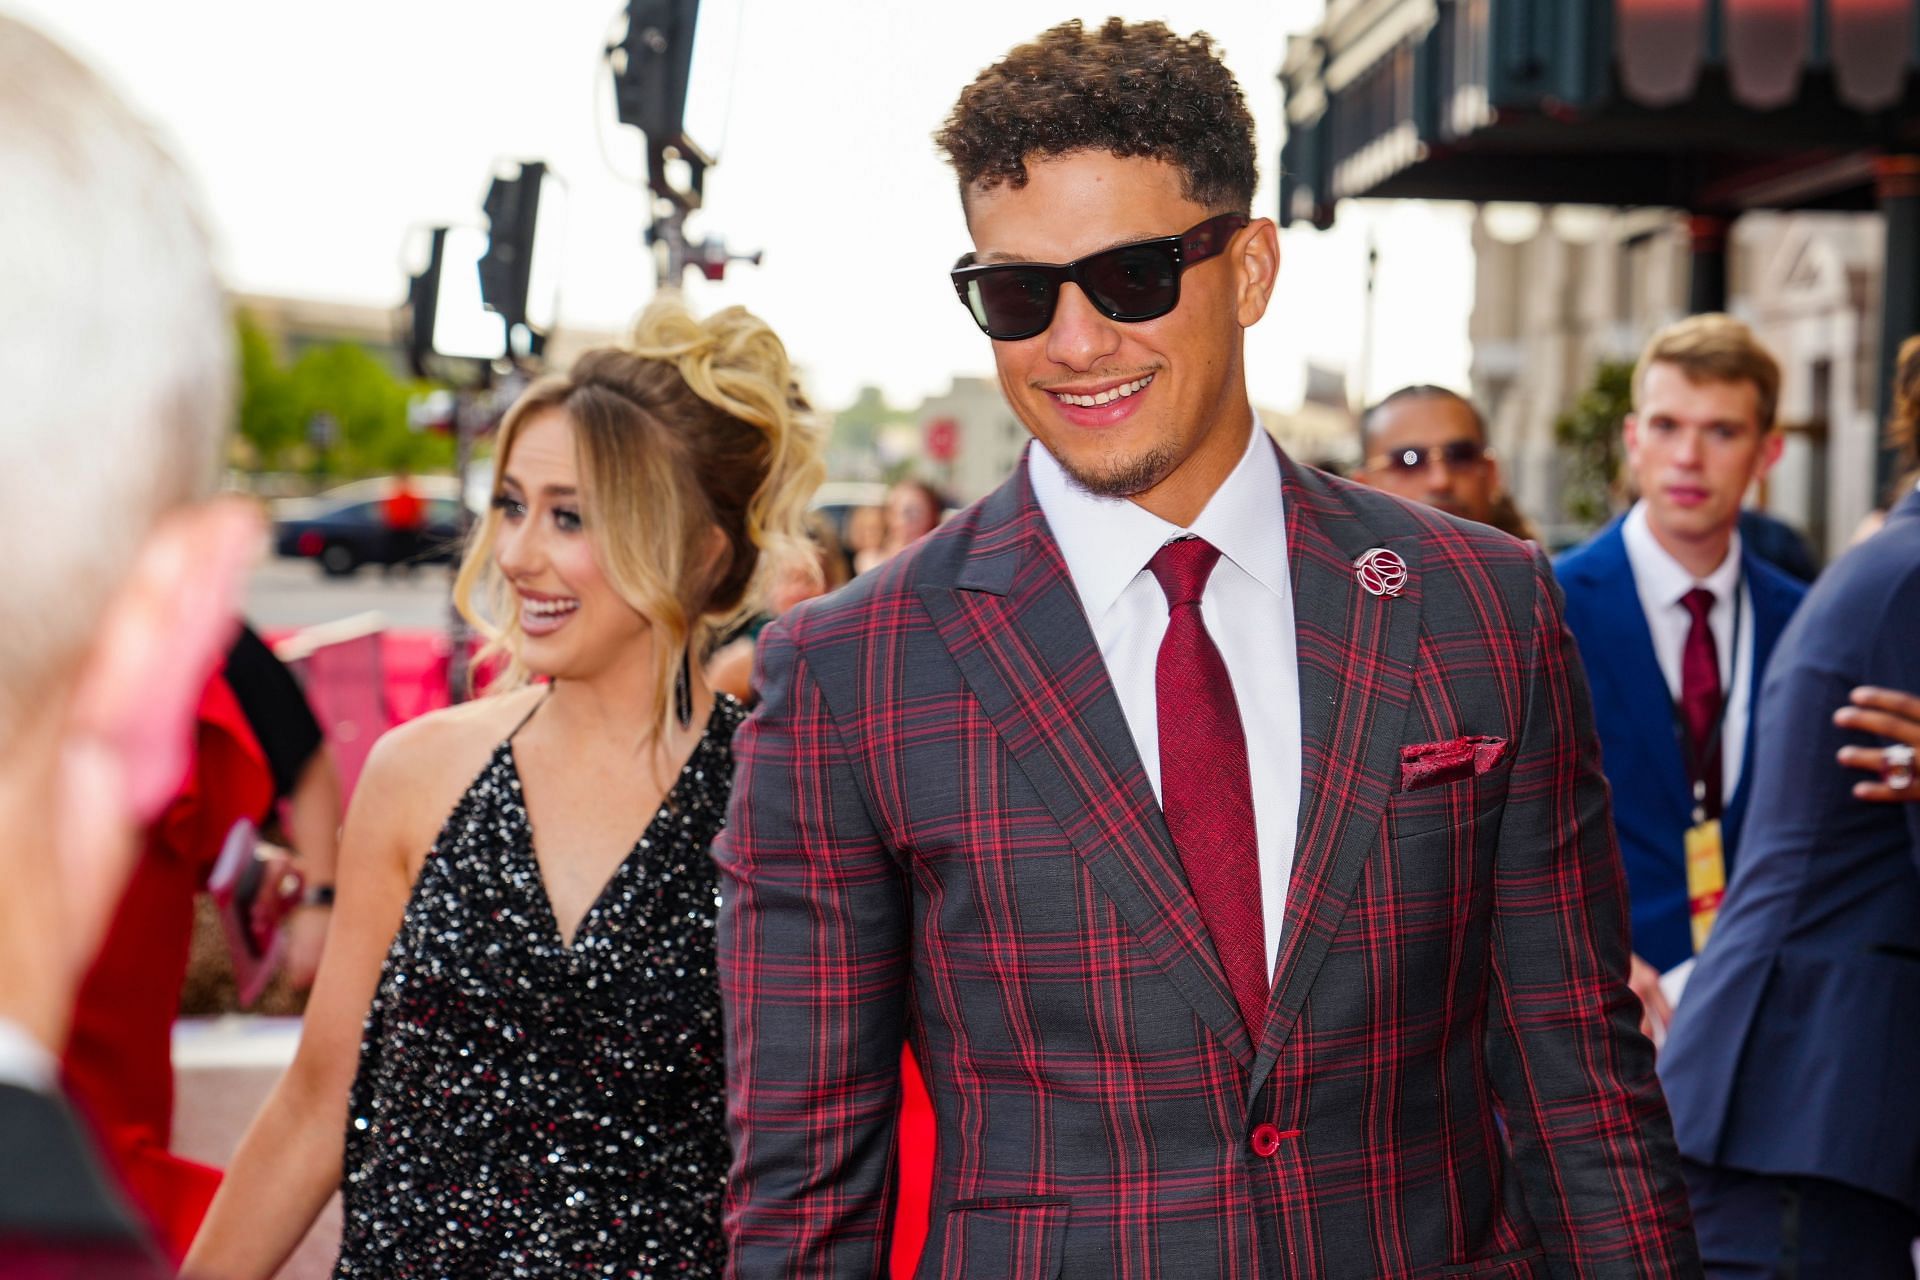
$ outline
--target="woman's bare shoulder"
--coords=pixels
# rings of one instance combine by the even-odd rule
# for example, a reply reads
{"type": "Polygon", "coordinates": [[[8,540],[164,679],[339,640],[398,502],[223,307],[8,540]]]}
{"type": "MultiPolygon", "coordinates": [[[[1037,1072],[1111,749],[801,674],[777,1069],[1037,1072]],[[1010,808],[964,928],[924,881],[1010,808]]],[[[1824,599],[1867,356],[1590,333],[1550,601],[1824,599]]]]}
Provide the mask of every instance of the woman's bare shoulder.
{"type": "Polygon", "coordinates": [[[433,711],[397,726],[382,736],[371,750],[356,788],[356,808],[363,798],[379,805],[389,816],[410,827],[429,821],[436,827],[489,760],[496,749],[544,696],[543,687],[530,687],[433,711]]]}

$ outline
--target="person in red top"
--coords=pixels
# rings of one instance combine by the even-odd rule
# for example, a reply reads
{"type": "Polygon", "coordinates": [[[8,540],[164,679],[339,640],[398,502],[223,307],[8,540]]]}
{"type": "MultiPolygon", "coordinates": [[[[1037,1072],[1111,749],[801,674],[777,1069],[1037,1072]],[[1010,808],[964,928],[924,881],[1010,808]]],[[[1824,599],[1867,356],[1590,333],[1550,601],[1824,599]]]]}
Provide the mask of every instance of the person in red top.
{"type": "Polygon", "coordinates": [[[411,570],[414,559],[418,556],[426,518],[426,505],[413,485],[410,472],[402,467],[395,475],[393,489],[382,505],[382,515],[387,534],[387,551],[384,567],[390,572],[395,566],[411,570]]]}
{"type": "Polygon", "coordinates": [[[193,768],[177,794],[151,828],[103,945],[81,987],[62,1071],[68,1093],[91,1124],[123,1186],[171,1256],[180,1257],[219,1183],[219,1171],[170,1154],[173,1096],[170,1037],[186,972],[193,927],[193,901],[237,820],[257,818],[273,800],[273,783],[265,757],[228,682],[218,674],[207,685],[199,707],[193,768]]]}
{"type": "MultiPolygon", "coordinates": [[[[220,1183],[220,1171],[170,1153],[173,1105],[171,1034],[189,961],[194,918],[193,905],[237,823],[262,823],[280,798],[323,810],[317,819],[287,825],[305,831],[339,824],[338,795],[307,780],[333,772],[320,730],[294,679],[252,631],[243,626],[220,671],[207,682],[196,714],[193,767],[169,803],[148,829],[130,881],[79,993],[62,1070],[67,1091],[91,1125],[130,1198],[171,1257],[182,1256],[220,1183]]],[[[333,849],[330,840],[306,839],[300,849],[317,916],[331,903],[333,849]]]]}

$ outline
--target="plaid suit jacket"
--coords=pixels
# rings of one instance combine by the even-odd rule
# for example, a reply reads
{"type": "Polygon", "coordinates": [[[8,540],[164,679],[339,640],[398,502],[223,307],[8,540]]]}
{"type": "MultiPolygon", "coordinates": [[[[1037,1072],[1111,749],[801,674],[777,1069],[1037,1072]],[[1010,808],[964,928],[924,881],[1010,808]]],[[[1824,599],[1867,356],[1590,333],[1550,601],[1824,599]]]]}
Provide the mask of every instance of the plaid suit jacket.
{"type": "Polygon", "coordinates": [[[715,851],[723,875],[720,938],[735,1160],[727,1216],[733,1274],[744,1278],[882,1276],[901,1038],[909,1038],[927,1076],[939,1133],[924,1277],[1665,1277],[1699,1270],[1669,1123],[1629,990],[1623,885],[1585,692],[1546,561],[1529,545],[1298,467],[1282,457],[1303,724],[1303,795],[1277,978],[1257,1043],[1237,1013],[1078,599],[1022,468],[1004,487],[865,579],[796,611],[761,638],[761,707],[739,734],[732,815],[715,851]],[[1506,740],[1493,768],[1460,776],[1403,768],[1403,748],[1468,735],[1506,740]],[[1373,597],[1357,585],[1353,560],[1377,545],[1396,550],[1412,571],[1403,596],[1373,597]]]}

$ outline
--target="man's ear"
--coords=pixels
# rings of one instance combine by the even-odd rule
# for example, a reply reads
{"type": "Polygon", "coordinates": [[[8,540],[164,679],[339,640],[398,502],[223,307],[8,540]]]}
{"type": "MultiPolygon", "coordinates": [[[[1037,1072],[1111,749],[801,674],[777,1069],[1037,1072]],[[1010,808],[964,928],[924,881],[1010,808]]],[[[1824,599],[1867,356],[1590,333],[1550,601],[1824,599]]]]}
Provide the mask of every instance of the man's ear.
{"type": "Polygon", "coordinates": [[[1782,456],[1785,444],[1785,433],[1780,427],[1769,427],[1763,440],[1754,479],[1758,480],[1766,475],[1782,456]]]}
{"type": "Polygon", "coordinates": [[[136,826],[148,822],[175,792],[187,768],[191,725],[204,688],[236,631],[240,593],[261,539],[261,519],[247,499],[225,498],[187,508],[164,517],[145,539],[125,579],[106,608],[92,648],[77,680],[69,738],[100,752],[123,774],[123,799],[136,826]]]}
{"type": "Polygon", "coordinates": [[[1276,285],[1280,261],[1280,249],[1276,226],[1270,219],[1259,218],[1242,231],[1243,240],[1235,252],[1235,261],[1239,291],[1237,302],[1237,319],[1242,328],[1250,327],[1263,317],[1276,285]]]}

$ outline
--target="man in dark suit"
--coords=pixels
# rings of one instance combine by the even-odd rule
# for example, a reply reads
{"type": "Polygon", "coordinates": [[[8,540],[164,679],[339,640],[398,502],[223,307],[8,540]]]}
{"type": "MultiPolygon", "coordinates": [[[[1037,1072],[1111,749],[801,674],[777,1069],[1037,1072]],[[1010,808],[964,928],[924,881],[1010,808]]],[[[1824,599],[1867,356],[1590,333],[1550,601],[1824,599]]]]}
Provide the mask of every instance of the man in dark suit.
{"type": "MultiPolygon", "coordinates": [[[[0,1173],[0,1273],[14,1280],[50,1280],[54,1277],[99,1277],[103,1280],[163,1274],[158,1258],[150,1252],[138,1225],[104,1176],[84,1131],[58,1098],[51,1078],[17,1072],[17,1065],[0,1065],[0,1135],[7,1166],[0,1173]]],[[[45,1052],[36,1042],[27,1058],[45,1052]]]]}
{"type": "Polygon", "coordinates": [[[1689,960],[1704,942],[1736,853],[1749,794],[1752,711],[1760,674],[1806,588],[1746,547],[1737,530],[1742,500],[1779,455],[1782,442],[1774,423],[1780,383],[1779,366],[1746,326],[1723,315],[1701,315],[1680,322],[1653,336],[1633,373],[1634,410],[1622,428],[1628,468],[1640,497],[1627,513],[1557,563],[1567,617],[1587,672],[1626,872],[1633,921],[1634,983],[1657,1039],[1672,1014],[1658,977],[1689,960]]]}
{"type": "Polygon", "coordinates": [[[762,639],[761,708],[742,732],[733,813],[715,852],[723,872],[721,942],[735,1156],[728,1220],[735,1275],[873,1277],[883,1267],[900,1044],[912,1041],[938,1120],[926,1277],[1670,1276],[1696,1266],[1677,1161],[1630,992],[1622,886],[1587,708],[1550,572],[1536,550],[1493,531],[1298,467],[1258,427],[1244,387],[1243,331],[1265,313],[1279,264],[1275,226],[1248,214],[1255,182],[1251,124],[1237,87],[1204,38],[1114,19],[1095,32],[1071,22],[1010,53],[966,90],[939,139],[956,165],[975,249],[952,274],[959,295],[992,343],[1004,394],[1036,440],[1008,483],[870,576],[790,614],[762,639]]]}
{"type": "Polygon", "coordinates": [[[78,63],[30,28],[0,16],[0,280],[7,281],[0,323],[0,423],[0,541],[10,549],[0,573],[9,622],[0,638],[0,1012],[0,1273],[13,1278],[158,1275],[158,1268],[52,1083],[76,984],[128,874],[136,829],[169,797],[182,772],[198,693],[232,633],[233,602],[260,529],[248,507],[202,501],[216,477],[233,380],[227,310],[183,179],[129,112],[78,63]]]}
{"type": "MultiPolygon", "coordinates": [[[[1755,732],[1753,791],[1743,852],[1709,945],[1685,989],[1661,1065],[1711,1275],[1730,1277],[1786,1275],[1806,1280],[1912,1280],[1914,1238],[1920,1235],[1920,1095],[1913,1086],[1920,1057],[1920,812],[1910,746],[1899,764],[1869,728],[1913,738],[1912,727],[1883,714],[1915,706],[1891,691],[1920,690],[1920,492],[1909,492],[1891,511],[1883,529],[1826,569],[1782,638],[1765,677],[1755,732]],[[1884,777],[1863,784],[1855,767],[1879,768],[1884,777]]],[[[1903,419],[1909,434],[1920,411],[1920,371],[1913,372],[1903,419]]]]}

